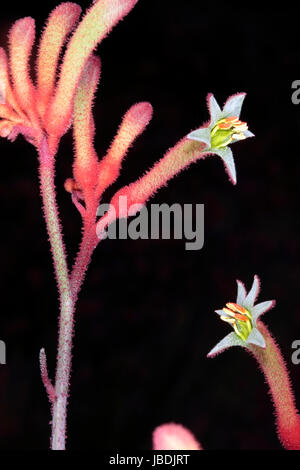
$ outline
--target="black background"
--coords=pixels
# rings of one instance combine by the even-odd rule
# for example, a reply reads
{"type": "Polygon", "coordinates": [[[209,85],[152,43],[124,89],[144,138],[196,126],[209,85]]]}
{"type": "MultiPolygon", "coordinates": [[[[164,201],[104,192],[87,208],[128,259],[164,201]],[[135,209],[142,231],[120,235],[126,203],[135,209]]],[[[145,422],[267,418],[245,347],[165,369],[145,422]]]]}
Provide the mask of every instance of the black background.
{"type": "MultiPolygon", "coordinates": [[[[241,349],[233,349],[214,359],[207,359],[206,354],[230,329],[218,319],[213,310],[236,298],[236,278],[243,280],[249,289],[255,273],[263,280],[260,300],[277,299],[277,308],[266,314],[265,321],[275,336],[287,361],[296,395],[300,393],[300,367],[291,363],[291,343],[300,337],[300,327],[298,242],[300,229],[298,221],[300,160],[299,144],[300,108],[291,103],[291,83],[299,77],[298,18],[291,5],[257,9],[248,3],[247,7],[194,1],[140,0],[132,12],[97,49],[102,59],[102,78],[94,109],[97,127],[96,146],[99,156],[104,154],[124,113],[134,102],[149,100],[154,108],[153,121],[128,154],[120,178],[107,193],[107,202],[116,189],[136,179],[184,135],[207,121],[206,94],[212,92],[221,104],[232,94],[241,91],[248,92],[241,115],[257,137],[233,145],[238,181],[236,188],[229,182],[221,160],[216,155],[200,161],[178,176],[157,194],[152,203],[205,203],[205,244],[201,251],[185,251],[183,240],[104,241],[95,252],[77,307],[68,424],[68,449],[151,449],[151,432],[157,425],[172,421],[179,422],[191,429],[206,449],[280,449],[275,430],[272,407],[264,380],[253,359],[241,349]]],[[[13,144],[1,138],[0,204],[1,210],[1,337],[7,344],[7,365],[0,366],[0,449],[45,449],[49,447],[50,409],[39,375],[38,354],[41,347],[46,348],[50,373],[54,378],[57,334],[58,303],[49,247],[40,205],[36,156],[32,146],[20,138],[13,144]]],[[[70,133],[62,139],[57,162],[58,197],[70,264],[75,254],[80,237],[80,218],[63,187],[64,180],[72,174],[72,137],[70,133]]],[[[1,6],[0,45],[7,45],[6,35],[13,20],[25,16],[35,17],[39,33],[50,11],[57,5],[56,1],[35,2],[31,0],[19,5],[7,2],[1,6]]],[[[90,3],[82,0],[84,10],[90,3]]]]}

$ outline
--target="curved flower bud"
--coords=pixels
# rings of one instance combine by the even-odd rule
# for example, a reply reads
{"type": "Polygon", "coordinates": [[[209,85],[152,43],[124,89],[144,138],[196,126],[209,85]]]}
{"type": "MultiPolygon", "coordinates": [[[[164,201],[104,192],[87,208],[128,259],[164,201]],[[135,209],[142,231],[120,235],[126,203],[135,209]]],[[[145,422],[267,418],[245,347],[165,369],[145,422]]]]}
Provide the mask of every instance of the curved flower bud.
{"type": "Polygon", "coordinates": [[[99,172],[98,185],[96,191],[98,197],[100,197],[107,188],[116,180],[119,175],[122,162],[135,139],[145,130],[152,117],[153,110],[151,104],[147,102],[142,102],[134,105],[130,108],[124,116],[116,136],[112,143],[107,155],[100,161],[98,172],[99,172]]]}
{"type": "Polygon", "coordinates": [[[46,27],[44,31],[40,42],[37,63],[37,105],[40,116],[43,118],[45,111],[54,90],[58,62],[61,49],[67,37],[78,21],[81,11],[80,6],[74,3],[66,2],[57,6],[51,13],[47,21],[46,27]]]}
{"type": "Polygon", "coordinates": [[[189,430],[179,424],[172,423],[168,423],[160,426],[155,429],[153,433],[153,450],[203,450],[200,444],[189,430]]]}
{"type": "Polygon", "coordinates": [[[11,84],[9,74],[8,66],[8,62],[5,50],[0,46],[0,92],[2,97],[1,104],[3,105],[7,105],[11,106],[14,111],[21,115],[23,114],[15,96],[11,84]]]}
{"type": "Polygon", "coordinates": [[[10,66],[16,94],[23,111],[27,114],[32,122],[38,127],[39,127],[38,119],[35,107],[35,89],[30,76],[29,65],[29,60],[35,37],[35,23],[34,19],[30,17],[26,17],[15,22],[11,29],[9,34],[10,46],[10,66]]]}
{"type": "Polygon", "coordinates": [[[55,148],[55,144],[66,131],[70,122],[72,110],[73,100],[80,77],[88,58],[96,46],[123,17],[127,15],[137,2],[137,0],[97,0],[87,12],[85,16],[75,31],[69,43],[63,59],[60,76],[54,97],[49,107],[46,118],[46,128],[48,133],[55,137],[51,145],[55,148]]]}
{"type": "Polygon", "coordinates": [[[95,93],[100,77],[100,59],[94,55],[91,55],[82,74],[75,97],[74,104],[74,115],[73,122],[75,149],[75,157],[73,167],[75,180],[82,189],[84,195],[84,199],[89,198],[94,197],[94,191],[98,178],[98,158],[93,145],[93,138],[94,136],[93,127],[92,107],[95,93]]]}

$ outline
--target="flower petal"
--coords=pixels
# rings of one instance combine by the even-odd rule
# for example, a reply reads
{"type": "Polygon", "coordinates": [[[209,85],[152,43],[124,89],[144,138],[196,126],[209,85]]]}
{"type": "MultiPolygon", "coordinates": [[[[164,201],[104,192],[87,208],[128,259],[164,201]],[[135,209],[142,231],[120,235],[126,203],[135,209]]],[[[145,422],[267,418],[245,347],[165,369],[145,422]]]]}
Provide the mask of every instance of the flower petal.
{"type": "Polygon", "coordinates": [[[251,131],[247,130],[245,131],[243,131],[244,136],[247,138],[251,137],[255,137],[255,136],[251,131]]]}
{"type": "Polygon", "coordinates": [[[211,145],[211,139],[210,130],[207,128],[200,128],[194,131],[193,131],[189,134],[187,136],[188,139],[197,141],[204,142],[209,148],[211,145]]]}
{"type": "Polygon", "coordinates": [[[215,310],[215,314],[216,313],[221,316],[222,315],[223,316],[224,315],[224,311],[222,310],[215,310]]]}
{"type": "Polygon", "coordinates": [[[246,308],[247,309],[252,309],[252,308],[257,297],[260,289],[260,281],[258,276],[256,274],[254,277],[254,280],[251,288],[247,296],[246,297],[242,306],[246,308]]]}
{"type": "Polygon", "coordinates": [[[236,333],[232,332],[229,334],[220,341],[207,355],[207,357],[213,357],[218,354],[229,348],[233,346],[240,346],[245,347],[246,343],[239,338],[236,333]]]}
{"type": "Polygon", "coordinates": [[[222,111],[213,94],[208,94],[207,99],[208,106],[211,118],[210,125],[214,124],[221,118],[222,112],[222,111]]]}
{"type": "Polygon", "coordinates": [[[253,328],[249,335],[247,339],[247,344],[253,344],[263,348],[266,348],[266,344],[263,336],[259,331],[257,328],[253,328]]]}
{"type": "Polygon", "coordinates": [[[236,183],[236,173],[235,164],[232,152],[230,148],[226,147],[222,149],[213,149],[214,153],[220,156],[224,162],[225,168],[231,182],[235,185],[236,183]]]}
{"type": "Polygon", "coordinates": [[[238,290],[236,302],[238,305],[242,305],[246,297],[247,293],[244,285],[241,281],[237,280],[238,290]]]}
{"type": "Polygon", "coordinates": [[[239,93],[228,98],[223,108],[223,117],[237,116],[238,118],[240,115],[242,106],[246,93],[239,93]]]}
{"type": "Polygon", "coordinates": [[[262,302],[254,306],[251,310],[252,317],[254,321],[254,322],[264,313],[270,309],[274,307],[276,302],[273,300],[269,301],[262,302]]]}

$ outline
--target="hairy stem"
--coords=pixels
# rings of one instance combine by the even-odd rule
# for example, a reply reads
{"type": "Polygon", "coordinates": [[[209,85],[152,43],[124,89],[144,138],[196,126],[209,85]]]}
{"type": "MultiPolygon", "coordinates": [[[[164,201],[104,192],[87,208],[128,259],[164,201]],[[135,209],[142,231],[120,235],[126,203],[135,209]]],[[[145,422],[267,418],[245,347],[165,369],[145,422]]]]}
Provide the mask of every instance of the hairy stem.
{"type": "Polygon", "coordinates": [[[70,280],[73,301],[76,302],[78,294],[82,285],[86,271],[90,262],[93,252],[99,242],[96,232],[95,221],[93,220],[92,222],[88,222],[84,224],[82,241],[81,240],[80,248],[73,267],[70,280]]]}
{"type": "Polygon", "coordinates": [[[297,410],[288,372],[283,358],[279,348],[267,328],[262,322],[256,323],[266,342],[266,349],[251,344],[250,350],[257,360],[269,386],[275,409],[277,430],[280,440],[286,449],[295,450],[300,450],[300,417],[297,410]]]}
{"type": "Polygon", "coordinates": [[[57,450],[65,450],[66,428],[67,403],[69,388],[69,381],[71,366],[71,356],[73,325],[73,303],[65,252],[62,235],[56,203],[54,176],[55,176],[54,163],[54,157],[50,154],[46,138],[43,138],[39,148],[40,165],[39,169],[41,190],[45,218],[49,236],[60,300],[59,337],[58,343],[57,364],[55,386],[55,400],[53,404],[52,419],[52,427],[51,448],[57,450]]]}

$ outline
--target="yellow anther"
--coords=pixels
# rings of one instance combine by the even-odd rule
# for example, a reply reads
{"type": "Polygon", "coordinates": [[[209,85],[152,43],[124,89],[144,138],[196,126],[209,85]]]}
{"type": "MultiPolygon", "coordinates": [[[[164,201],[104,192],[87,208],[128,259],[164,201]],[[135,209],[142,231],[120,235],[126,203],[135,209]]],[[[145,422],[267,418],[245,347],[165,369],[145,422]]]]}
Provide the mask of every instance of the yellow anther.
{"type": "Polygon", "coordinates": [[[227,304],[226,302],[226,307],[232,311],[240,314],[245,315],[250,319],[252,318],[250,312],[245,308],[237,304],[232,302],[228,302],[227,304]]]}
{"type": "Polygon", "coordinates": [[[242,140],[246,139],[246,136],[242,133],[236,133],[232,135],[232,138],[238,140],[242,140]]]}
{"type": "Polygon", "coordinates": [[[233,122],[231,123],[240,122],[238,117],[237,116],[233,116],[231,117],[227,117],[226,120],[228,122],[233,122]]]}
{"type": "Polygon", "coordinates": [[[227,304],[226,302],[226,307],[234,311],[235,312],[243,314],[246,314],[247,310],[243,307],[237,304],[232,302],[228,302],[227,304]]]}
{"type": "Polygon", "coordinates": [[[246,131],[248,129],[248,125],[245,123],[242,123],[238,124],[234,124],[234,126],[233,126],[235,130],[242,132],[246,131]]]}
{"type": "Polygon", "coordinates": [[[235,312],[227,308],[223,308],[223,312],[232,317],[235,318],[235,312]]]}
{"type": "Polygon", "coordinates": [[[228,317],[221,315],[221,317],[220,317],[222,320],[231,324],[235,324],[236,320],[234,318],[228,317]]]}

